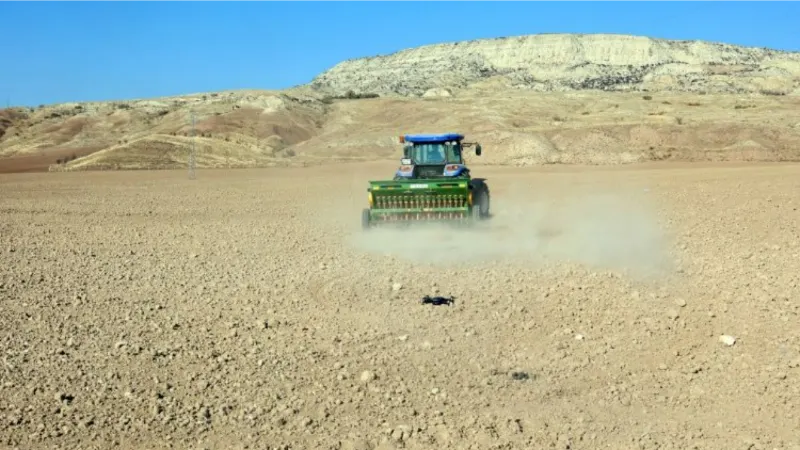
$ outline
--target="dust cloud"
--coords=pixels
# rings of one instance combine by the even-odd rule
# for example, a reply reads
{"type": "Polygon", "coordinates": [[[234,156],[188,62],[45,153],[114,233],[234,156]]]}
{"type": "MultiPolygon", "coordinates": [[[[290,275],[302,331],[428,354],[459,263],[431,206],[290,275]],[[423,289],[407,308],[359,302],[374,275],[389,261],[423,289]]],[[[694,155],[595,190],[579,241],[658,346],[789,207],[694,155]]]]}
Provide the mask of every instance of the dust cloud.
{"type": "Polygon", "coordinates": [[[649,205],[647,196],[606,192],[588,192],[575,195],[561,195],[543,200],[532,200],[530,195],[504,195],[491,201],[492,217],[473,227],[456,227],[444,224],[415,224],[411,227],[376,228],[351,234],[349,242],[358,251],[394,256],[414,262],[442,265],[499,261],[509,263],[536,265],[566,263],[583,265],[599,269],[620,270],[636,275],[647,276],[663,273],[669,266],[667,235],[660,228],[655,210],[649,205]]]}

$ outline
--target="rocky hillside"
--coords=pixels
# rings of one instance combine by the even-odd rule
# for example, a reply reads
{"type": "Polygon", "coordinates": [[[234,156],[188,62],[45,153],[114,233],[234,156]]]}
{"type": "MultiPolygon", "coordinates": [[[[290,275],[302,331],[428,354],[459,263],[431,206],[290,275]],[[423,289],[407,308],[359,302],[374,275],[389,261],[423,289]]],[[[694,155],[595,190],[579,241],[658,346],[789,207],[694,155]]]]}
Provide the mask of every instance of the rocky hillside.
{"type": "Polygon", "coordinates": [[[394,55],[345,62],[320,75],[311,84],[282,91],[229,91],[126,101],[72,103],[0,110],[0,173],[45,170],[146,169],[186,168],[192,146],[196,149],[198,168],[280,166],[397,158],[400,150],[395,137],[405,133],[459,131],[482,143],[486,151],[477,163],[521,165],[553,163],[614,164],[666,159],[687,161],[750,160],[773,161],[800,160],[799,54],[697,42],[673,42],[626,36],[581,36],[547,35],[436,45],[403,51],[394,55]],[[192,138],[192,116],[197,134],[192,138]]]}
{"type": "Polygon", "coordinates": [[[409,96],[434,95],[442,90],[458,90],[490,80],[510,88],[544,91],[570,91],[592,89],[611,91],[676,91],[700,93],[761,93],[782,95],[800,92],[800,54],[760,48],[751,48],[698,41],[677,41],[622,35],[543,34],[431,45],[405,50],[389,55],[344,61],[316,77],[311,84],[317,89],[340,95],[348,93],[409,96]]]}
{"type": "Polygon", "coordinates": [[[0,112],[0,172],[24,171],[31,167],[58,169],[141,169],[185,167],[191,146],[195,144],[198,167],[246,167],[284,165],[291,164],[294,154],[290,147],[308,139],[316,132],[328,106],[319,95],[308,95],[297,90],[286,92],[256,91],[221,92],[129,101],[73,103],[41,106],[37,108],[13,108],[0,112]]]}

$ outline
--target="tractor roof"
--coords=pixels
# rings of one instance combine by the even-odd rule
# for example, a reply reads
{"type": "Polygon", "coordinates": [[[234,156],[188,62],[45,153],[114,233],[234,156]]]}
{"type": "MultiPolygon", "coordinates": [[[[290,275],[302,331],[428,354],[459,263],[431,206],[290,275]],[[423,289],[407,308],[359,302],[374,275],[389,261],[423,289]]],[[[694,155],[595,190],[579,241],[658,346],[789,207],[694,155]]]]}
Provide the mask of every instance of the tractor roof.
{"type": "Polygon", "coordinates": [[[414,135],[408,135],[404,136],[404,141],[412,143],[435,143],[451,141],[460,141],[464,139],[463,135],[455,133],[446,133],[444,134],[436,134],[414,135]]]}

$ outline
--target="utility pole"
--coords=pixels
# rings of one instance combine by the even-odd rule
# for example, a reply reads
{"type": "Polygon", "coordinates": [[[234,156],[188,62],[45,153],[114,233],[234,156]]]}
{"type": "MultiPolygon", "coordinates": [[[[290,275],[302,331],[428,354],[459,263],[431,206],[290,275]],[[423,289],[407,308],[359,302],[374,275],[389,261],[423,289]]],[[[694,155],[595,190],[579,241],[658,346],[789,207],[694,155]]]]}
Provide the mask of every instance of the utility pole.
{"type": "Polygon", "coordinates": [[[261,115],[257,116],[253,126],[253,133],[256,144],[256,151],[260,153],[260,138],[258,132],[258,124],[260,116],[261,115]]]}
{"type": "Polygon", "coordinates": [[[193,110],[191,112],[192,129],[191,127],[191,148],[189,158],[189,179],[193,181],[196,177],[195,169],[196,163],[196,155],[195,140],[196,142],[195,133],[195,114],[193,110]]]}

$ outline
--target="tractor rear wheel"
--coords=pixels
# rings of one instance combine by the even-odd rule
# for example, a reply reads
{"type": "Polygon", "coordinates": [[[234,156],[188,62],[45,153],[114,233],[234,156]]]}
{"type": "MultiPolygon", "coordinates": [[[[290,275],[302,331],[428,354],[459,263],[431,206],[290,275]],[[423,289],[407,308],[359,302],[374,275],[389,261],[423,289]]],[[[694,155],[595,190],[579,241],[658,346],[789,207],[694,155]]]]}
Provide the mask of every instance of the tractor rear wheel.
{"type": "Polygon", "coordinates": [[[477,222],[481,220],[481,213],[480,209],[479,204],[475,204],[472,208],[470,213],[471,215],[471,221],[473,225],[477,224],[477,222]]]}
{"type": "Polygon", "coordinates": [[[481,218],[489,218],[490,202],[490,198],[488,188],[484,188],[479,192],[477,205],[479,209],[481,218]]]}
{"type": "Polygon", "coordinates": [[[486,219],[489,215],[489,197],[488,193],[485,189],[481,189],[476,193],[476,197],[473,206],[473,210],[476,211],[473,216],[479,219],[486,219]]]}
{"type": "Polygon", "coordinates": [[[471,183],[471,188],[473,192],[473,199],[475,207],[479,208],[481,219],[488,219],[490,216],[490,194],[488,186],[483,179],[474,179],[471,183]]]}
{"type": "Polygon", "coordinates": [[[366,208],[362,210],[362,229],[365,230],[369,230],[370,228],[370,209],[366,208]]]}

